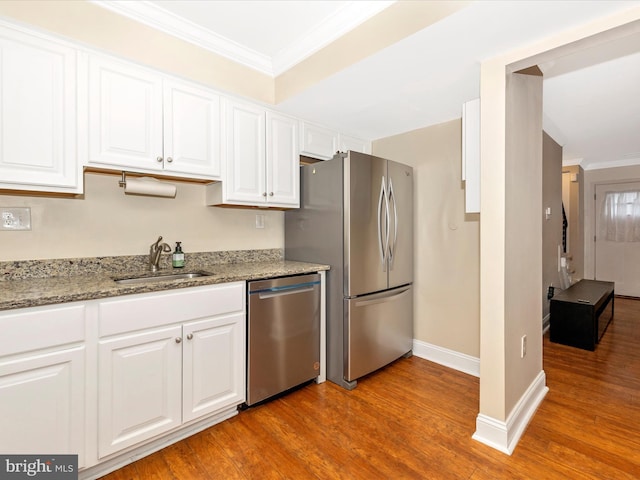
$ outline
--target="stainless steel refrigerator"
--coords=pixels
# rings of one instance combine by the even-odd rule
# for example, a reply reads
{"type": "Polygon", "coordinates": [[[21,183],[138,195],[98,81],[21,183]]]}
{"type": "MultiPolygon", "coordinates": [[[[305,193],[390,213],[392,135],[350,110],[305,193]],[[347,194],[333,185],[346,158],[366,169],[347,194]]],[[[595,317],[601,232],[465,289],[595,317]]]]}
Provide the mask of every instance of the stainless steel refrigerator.
{"type": "Polygon", "coordinates": [[[411,354],[413,338],[413,306],[412,293],[413,271],[413,172],[411,167],[387,159],[350,151],[346,154],[339,154],[331,160],[301,167],[301,207],[285,212],[285,259],[329,264],[331,268],[327,275],[327,378],[348,389],[356,388],[357,379],[378,369],[403,356],[411,354]]]}

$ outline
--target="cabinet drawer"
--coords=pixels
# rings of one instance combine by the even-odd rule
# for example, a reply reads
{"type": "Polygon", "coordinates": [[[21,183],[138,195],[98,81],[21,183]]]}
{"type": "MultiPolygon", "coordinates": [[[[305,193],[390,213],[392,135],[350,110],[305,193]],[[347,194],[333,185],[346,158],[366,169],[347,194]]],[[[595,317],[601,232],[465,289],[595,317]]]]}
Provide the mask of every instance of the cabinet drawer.
{"type": "Polygon", "coordinates": [[[228,313],[244,311],[244,282],[166,291],[156,293],[127,296],[100,302],[99,307],[99,335],[102,337],[132,331],[150,328],[228,313]]]}
{"type": "Polygon", "coordinates": [[[0,312],[0,330],[2,334],[2,342],[0,342],[0,357],[3,356],[66,344],[84,341],[85,335],[85,304],[60,307],[40,307],[10,312],[0,312]]]}

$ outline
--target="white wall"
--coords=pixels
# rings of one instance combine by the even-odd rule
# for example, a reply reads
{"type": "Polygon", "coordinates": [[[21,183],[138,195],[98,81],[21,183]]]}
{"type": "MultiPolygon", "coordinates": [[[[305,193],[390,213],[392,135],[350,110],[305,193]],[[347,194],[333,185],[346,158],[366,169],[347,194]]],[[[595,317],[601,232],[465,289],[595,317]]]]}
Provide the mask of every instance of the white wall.
{"type": "Polygon", "coordinates": [[[274,248],[284,248],[283,213],[279,211],[249,210],[205,206],[205,185],[178,182],[176,199],[126,195],[118,185],[119,175],[85,174],[85,196],[79,199],[0,195],[0,206],[19,207],[26,206],[31,208],[32,220],[32,231],[0,231],[0,261],[122,255],[143,255],[148,253],[149,245],[162,235],[167,243],[181,241],[186,253],[193,252],[274,248]],[[255,214],[265,215],[265,229],[255,229],[255,214]]]}

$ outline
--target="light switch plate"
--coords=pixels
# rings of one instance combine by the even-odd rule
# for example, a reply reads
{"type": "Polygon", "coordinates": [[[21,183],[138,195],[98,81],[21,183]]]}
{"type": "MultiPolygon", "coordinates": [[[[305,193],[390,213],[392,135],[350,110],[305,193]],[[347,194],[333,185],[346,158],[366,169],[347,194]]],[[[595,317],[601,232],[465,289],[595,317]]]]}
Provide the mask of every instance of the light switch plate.
{"type": "Polygon", "coordinates": [[[31,213],[29,207],[0,207],[0,230],[10,231],[31,230],[31,213]]]}

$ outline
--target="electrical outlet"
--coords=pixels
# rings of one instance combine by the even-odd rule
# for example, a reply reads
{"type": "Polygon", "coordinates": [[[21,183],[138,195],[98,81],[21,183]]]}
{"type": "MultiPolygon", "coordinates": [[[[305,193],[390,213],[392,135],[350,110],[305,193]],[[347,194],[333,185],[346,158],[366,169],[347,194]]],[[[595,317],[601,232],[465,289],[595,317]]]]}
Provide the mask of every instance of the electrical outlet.
{"type": "Polygon", "coordinates": [[[527,335],[523,335],[521,338],[521,358],[523,358],[526,356],[527,342],[527,335]]]}
{"type": "Polygon", "coordinates": [[[264,222],[265,218],[264,214],[256,214],[255,221],[255,228],[257,229],[261,229],[265,228],[264,222]]]}
{"type": "Polygon", "coordinates": [[[17,230],[31,230],[31,216],[29,207],[0,207],[0,230],[16,231],[17,230]]]}

